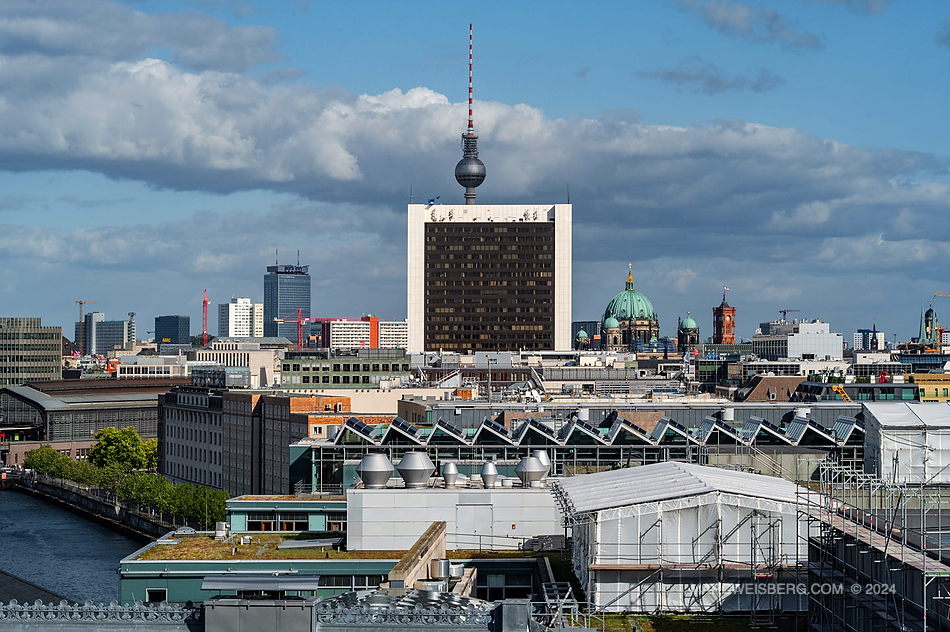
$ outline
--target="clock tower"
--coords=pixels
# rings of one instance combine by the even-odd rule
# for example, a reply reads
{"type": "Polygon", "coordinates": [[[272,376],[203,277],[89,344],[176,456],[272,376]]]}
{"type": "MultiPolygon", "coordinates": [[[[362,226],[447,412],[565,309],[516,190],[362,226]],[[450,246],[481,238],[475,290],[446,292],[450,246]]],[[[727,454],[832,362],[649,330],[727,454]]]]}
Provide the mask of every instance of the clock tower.
{"type": "Polygon", "coordinates": [[[730,306],[726,301],[724,293],[722,302],[719,306],[713,308],[714,319],[713,322],[713,344],[734,344],[736,343],[734,330],[735,324],[735,308],[730,306]]]}

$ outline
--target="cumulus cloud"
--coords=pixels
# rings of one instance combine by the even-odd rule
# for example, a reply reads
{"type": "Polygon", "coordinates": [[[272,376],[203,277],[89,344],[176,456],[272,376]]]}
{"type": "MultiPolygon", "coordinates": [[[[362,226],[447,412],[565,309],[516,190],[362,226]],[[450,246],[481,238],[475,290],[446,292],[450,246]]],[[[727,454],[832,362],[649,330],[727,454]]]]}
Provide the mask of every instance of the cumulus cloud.
{"type": "Polygon", "coordinates": [[[950,46],[950,15],[945,17],[943,24],[939,27],[935,36],[936,43],[948,46],[950,46]]]}
{"type": "Polygon", "coordinates": [[[170,49],[175,62],[192,69],[205,70],[243,71],[261,63],[280,61],[281,55],[275,50],[276,30],[268,27],[235,27],[213,17],[191,13],[164,13],[155,15],[139,12],[102,0],[79,2],[68,0],[48,0],[41,3],[30,0],[8,0],[0,4],[0,55],[19,57],[35,55],[46,57],[76,57],[88,59],[121,60],[134,60],[161,47],[170,49]]]}
{"type": "Polygon", "coordinates": [[[820,48],[820,42],[817,36],[807,31],[796,31],[782,14],[768,7],[754,7],[725,0],[678,0],[679,6],[684,10],[697,13],[708,26],[727,35],[737,37],[758,43],[777,43],[790,50],[811,49],[820,48]]]}
{"type": "Polygon", "coordinates": [[[810,0],[813,2],[817,2],[825,4],[831,4],[843,6],[857,13],[864,14],[875,14],[880,12],[891,0],[810,0]]]}
{"type": "Polygon", "coordinates": [[[660,68],[650,71],[641,72],[640,76],[659,80],[679,86],[691,87],[694,91],[712,95],[731,90],[750,90],[756,92],[765,92],[773,89],[782,84],[782,79],[763,69],[754,77],[748,77],[741,74],[730,77],[725,75],[715,64],[694,60],[688,64],[675,68],[660,68]]]}

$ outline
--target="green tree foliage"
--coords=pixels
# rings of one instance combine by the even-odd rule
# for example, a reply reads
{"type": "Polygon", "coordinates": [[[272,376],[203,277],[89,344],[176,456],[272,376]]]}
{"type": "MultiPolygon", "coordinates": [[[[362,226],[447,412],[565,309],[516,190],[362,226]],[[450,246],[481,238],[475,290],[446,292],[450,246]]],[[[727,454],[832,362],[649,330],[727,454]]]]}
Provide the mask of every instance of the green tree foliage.
{"type": "Polygon", "coordinates": [[[89,452],[89,462],[98,467],[117,466],[127,471],[138,469],[149,469],[157,466],[157,442],[143,440],[132,426],[120,430],[113,427],[106,428],[97,432],[95,436],[97,443],[89,452]]]}
{"type": "Polygon", "coordinates": [[[226,492],[205,487],[171,483],[159,474],[147,471],[130,471],[128,464],[110,463],[103,467],[97,467],[92,463],[73,460],[47,445],[27,452],[24,462],[25,467],[53,477],[68,479],[80,484],[115,490],[117,500],[174,515],[202,529],[212,529],[216,521],[223,521],[225,517],[225,502],[229,496],[226,492]]]}

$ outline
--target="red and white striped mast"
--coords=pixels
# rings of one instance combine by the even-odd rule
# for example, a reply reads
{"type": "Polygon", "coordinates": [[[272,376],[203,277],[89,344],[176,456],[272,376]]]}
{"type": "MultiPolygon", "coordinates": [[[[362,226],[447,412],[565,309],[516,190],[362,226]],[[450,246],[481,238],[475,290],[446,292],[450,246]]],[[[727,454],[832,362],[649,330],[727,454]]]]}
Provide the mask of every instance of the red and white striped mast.
{"type": "Polygon", "coordinates": [[[463,159],[456,165],[455,174],[457,182],[465,188],[465,198],[466,204],[475,204],[476,194],[474,189],[483,182],[486,176],[486,170],[483,162],[478,159],[477,136],[474,132],[473,115],[473,29],[470,23],[469,64],[468,109],[468,124],[467,131],[462,134],[462,141],[463,159]]]}

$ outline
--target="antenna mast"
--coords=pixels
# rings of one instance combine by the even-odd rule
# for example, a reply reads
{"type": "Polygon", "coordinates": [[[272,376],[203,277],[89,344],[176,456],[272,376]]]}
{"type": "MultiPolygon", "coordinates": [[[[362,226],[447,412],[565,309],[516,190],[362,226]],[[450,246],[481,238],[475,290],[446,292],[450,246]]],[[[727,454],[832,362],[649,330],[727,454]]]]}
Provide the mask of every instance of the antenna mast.
{"type": "Polygon", "coordinates": [[[473,45],[472,24],[470,24],[469,69],[468,127],[466,132],[462,134],[463,159],[456,165],[455,174],[457,182],[465,188],[465,204],[474,206],[476,197],[475,188],[483,182],[486,176],[486,170],[483,162],[478,159],[477,136],[474,132],[473,113],[473,45]]]}
{"type": "Polygon", "coordinates": [[[469,76],[468,99],[469,108],[468,111],[468,136],[474,136],[473,115],[473,27],[470,22],[470,36],[469,59],[469,76]]]}

